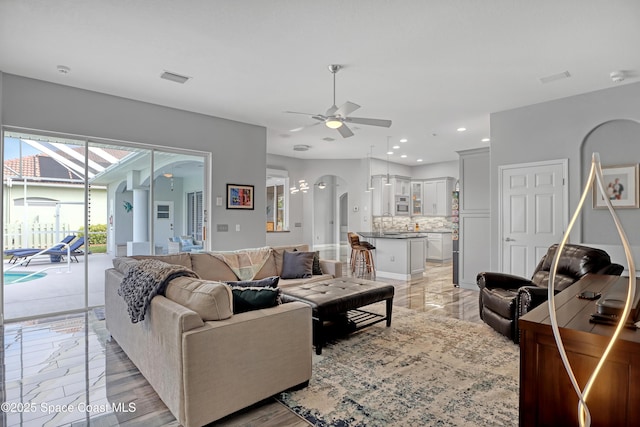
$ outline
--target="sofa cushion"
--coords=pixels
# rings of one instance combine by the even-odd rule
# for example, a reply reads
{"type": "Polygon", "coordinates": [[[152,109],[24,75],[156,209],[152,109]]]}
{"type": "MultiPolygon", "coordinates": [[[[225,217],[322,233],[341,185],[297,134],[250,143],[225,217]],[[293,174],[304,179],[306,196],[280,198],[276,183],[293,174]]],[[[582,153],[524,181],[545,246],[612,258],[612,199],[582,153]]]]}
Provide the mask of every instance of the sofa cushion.
{"type": "Polygon", "coordinates": [[[231,287],[233,298],[233,313],[236,314],[245,312],[255,310],[273,307],[280,304],[280,288],[262,287],[246,287],[234,286],[231,287]]]}
{"type": "Polygon", "coordinates": [[[234,272],[229,267],[225,262],[207,253],[200,253],[196,254],[191,254],[191,262],[193,266],[192,269],[203,279],[223,282],[228,281],[234,281],[238,279],[234,272]]]}
{"type": "Polygon", "coordinates": [[[130,257],[137,260],[146,259],[156,259],[165,263],[172,264],[181,265],[190,269],[194,270],[192,265],[190,253],[177,253],[179,254],[163,255],[135,255],[130,257]]]}
{"type": "Polygon", "coordinates": [[[199,314],[203,321],[218,320],[226,319],[231,317],[233,313],[233,299],[230,287],[224,283],[209,281],[187,277],[179,277],[171,281],[168,285],[165,292],[165,297],[199,314]]]}
{"type": "Polygon", "coordinates": [[[312,275],[321,275],[324,273],[323,272],[320,265],[319,251],[315,251],[314,254],[312,268],[312,275]]]}
{"type": "Polygon", "coordinates": [[[280,275],[283,279],[306,278],[312,277],[312,272],[314,253],[312,252],[305,252],[299,251],[293,252],[285,251],[283,255],[283,267],[280,275]]]}

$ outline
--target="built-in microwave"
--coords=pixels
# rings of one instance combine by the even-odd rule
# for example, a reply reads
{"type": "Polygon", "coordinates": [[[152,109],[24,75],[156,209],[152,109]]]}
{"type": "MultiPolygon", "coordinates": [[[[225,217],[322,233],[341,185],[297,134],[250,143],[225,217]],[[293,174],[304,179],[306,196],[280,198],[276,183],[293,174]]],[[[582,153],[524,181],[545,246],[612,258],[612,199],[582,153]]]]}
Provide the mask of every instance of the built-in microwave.
{"type": "Polygon", "coordinates": [[[395,196],[395,215],[410,215],[410,197],[408,196],[395,196]]]}

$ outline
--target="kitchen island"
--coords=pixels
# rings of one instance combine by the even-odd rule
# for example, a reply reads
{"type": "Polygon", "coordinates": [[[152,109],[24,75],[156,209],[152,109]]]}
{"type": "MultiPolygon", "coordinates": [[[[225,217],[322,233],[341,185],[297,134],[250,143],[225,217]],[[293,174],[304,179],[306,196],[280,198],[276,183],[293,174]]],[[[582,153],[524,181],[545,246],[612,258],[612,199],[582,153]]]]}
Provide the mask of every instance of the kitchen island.
{"type": "Polygon", "coordinates": [[[373,232],[357,232],[363,239],[373,244],[376,248],[373,253],[376,270],[376,276],[402,280],[408,280],[422,276],[425,270],[426,251],[427,239],[427,233],[417,232],[387,232],[383,233],[373,232]]]}

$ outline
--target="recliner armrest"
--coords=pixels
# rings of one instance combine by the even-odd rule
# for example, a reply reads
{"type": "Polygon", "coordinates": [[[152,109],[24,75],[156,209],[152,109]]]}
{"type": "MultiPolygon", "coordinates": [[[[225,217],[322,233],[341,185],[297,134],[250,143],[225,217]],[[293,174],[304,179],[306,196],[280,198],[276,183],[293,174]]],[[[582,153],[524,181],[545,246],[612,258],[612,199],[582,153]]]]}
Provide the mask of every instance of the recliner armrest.
{"type": "Polygon", "coordinates": [[[524,315],[535,308],[544,303],[548,300],[548,288],[544,287],[538,287],[534,285],[532,286],[524,286],[519,289],[518,294],[518,304],[517,308],[519,317],[524,315]]]}
{"type": "Polygon", "coordinates": [[[532,282],[528,279],[513,275],[504,273],[492,272],[480,272],[477,276],[477,284],[480,289],[486,288],[491,289],[495,288],[510,289],[517,289],[523,286],[532,285],[532,282]]]}

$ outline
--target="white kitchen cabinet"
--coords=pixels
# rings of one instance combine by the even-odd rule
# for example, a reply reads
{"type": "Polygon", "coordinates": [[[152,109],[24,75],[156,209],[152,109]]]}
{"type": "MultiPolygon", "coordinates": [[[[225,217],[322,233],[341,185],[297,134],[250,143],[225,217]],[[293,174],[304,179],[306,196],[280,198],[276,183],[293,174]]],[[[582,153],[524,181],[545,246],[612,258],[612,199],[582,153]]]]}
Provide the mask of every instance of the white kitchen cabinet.
{"type": "Polygon", "coordinates": [[[453,190],[454,178],[447,177],[446,178],[424,181],[423,214],[427,216],[451,216],[451,194],[453,190]]]}
{"type": "Polygon", "coordinates": [[[452,237],[451,233],[427,233],[427,240],[426,259],[429,261],[437,261],[441,262],[452,258],[452,237]]]}
{"type": "Polygon", "coordinates": [[[460,157],[460,194],[459,207],[460,211],[459,220],[459,257],[458,274],[460,287],[477,290],[476,278],[478,273],[482,271],[491,271],[489,243],[492,237],[490,232],[491,226],[490,203],[490,148],[466,150],[458,152],[460,157]]]}
{"type": "Polygon", "coordinates": [[[423,207],[422,203],[423,191],[423,184],[422,180],[417,182],[411,182],[411,215],[418,216],[423,214],[422,207],[423,207]]]}
{"type": "Polygon", "coordinates": [[[408,178],[390,175],[390,185],[387,185],[387,175],[374,175],[372,178],[372,184],[374,188],[372,191],[372,206],[371,211],[373,216],[384,216],[395,215],[395,196],[398,195],[410,197],[411,187],[411,182],[408,178]]]}
{"type": "Polygon", "coordinates": [[[393,177],[394,185],[395,195],[410,196],[411,188],[411,183],[410,179],[402,177],[393,177]]]}
{"type": "Polygon", "coordinates": [[[372,177],[372,184],[374,188],[372,191],[372,206],[371,211],[373,216],[388,216],[394,214],[395,206],[395,197],[393,191],[393,177],[391,180],[391,185],[387,185],[387,179],[386,175],[376,175],[372,177]]]}

